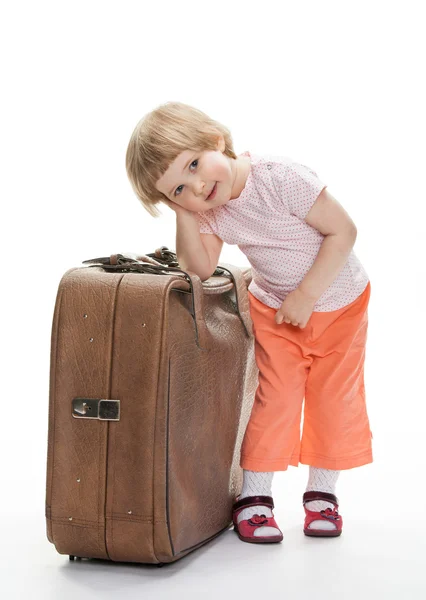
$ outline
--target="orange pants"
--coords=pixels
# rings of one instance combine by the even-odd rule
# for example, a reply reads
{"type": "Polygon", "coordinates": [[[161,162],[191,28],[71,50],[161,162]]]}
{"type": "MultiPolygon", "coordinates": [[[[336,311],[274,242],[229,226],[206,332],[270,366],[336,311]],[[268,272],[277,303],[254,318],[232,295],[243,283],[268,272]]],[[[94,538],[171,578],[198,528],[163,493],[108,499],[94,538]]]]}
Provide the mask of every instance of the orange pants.
{"type": "Polygon", "coordinates": [[[373,462],[371,434],[365,400],[364,365],[368,320],[367,310],[371,291],[370,281],[363,293],[354,301],[338,310],[329,312],[313,312],[305,328],[286,323],[277,324],[274,319],[277,310],[264,304],[249,292],[250,309],[255,340],[255,358],[259,371],[259,379],[251,414],[242,443],[240,465],[244,469],[264,472],[287,470],[289,465],[297,467],[301,463],[320,468],[337,470],[348,469],[373,462]],[[300,441],[300,427],[303,399],[304,403],[303,435],[300,441]]]}

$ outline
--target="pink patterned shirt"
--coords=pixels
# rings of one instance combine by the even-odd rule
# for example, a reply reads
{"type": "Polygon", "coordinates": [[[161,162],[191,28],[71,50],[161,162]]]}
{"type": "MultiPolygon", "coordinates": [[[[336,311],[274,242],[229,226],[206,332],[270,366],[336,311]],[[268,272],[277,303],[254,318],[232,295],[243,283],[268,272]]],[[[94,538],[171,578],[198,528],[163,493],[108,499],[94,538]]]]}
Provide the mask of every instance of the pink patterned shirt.
{"type": "MultiPolygon", "coordinates": [[[[247,257],[252,269],[252,280],[248,288],[255,297],[268,306],[279,309],[287,294],[296,289],[313,264],[325,236],[307,223],[304,219],[325,185],[312,169],[287,157],[268,155],[259,156],[246,151],[241,154],[250,157],[251,166],[246,183],[239,197],[230,200],[225,204],[196,214],[198,219],[201,233],[214,233],[226,243],[238,246],[247,257]]],[[[354,301],[366,288],[369,278],[363,266],[352,250],[343,268],[332,283],[319,298],[314,307],[315,312],[327,312],[337,310],[354,301]]]]}

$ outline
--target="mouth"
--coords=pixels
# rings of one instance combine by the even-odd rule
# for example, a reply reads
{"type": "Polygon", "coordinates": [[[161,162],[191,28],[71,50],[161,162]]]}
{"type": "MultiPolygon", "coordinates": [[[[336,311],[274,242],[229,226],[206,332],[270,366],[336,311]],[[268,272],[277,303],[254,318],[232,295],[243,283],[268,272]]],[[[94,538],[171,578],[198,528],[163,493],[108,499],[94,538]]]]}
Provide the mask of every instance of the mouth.
{"type": "Polygon", "coordinates": [[[217,186],[217,182],[216,182],[212,190],[209,195],[206,199],[206,201],[208,201],[214,198],[216,194],[217,186]]]}

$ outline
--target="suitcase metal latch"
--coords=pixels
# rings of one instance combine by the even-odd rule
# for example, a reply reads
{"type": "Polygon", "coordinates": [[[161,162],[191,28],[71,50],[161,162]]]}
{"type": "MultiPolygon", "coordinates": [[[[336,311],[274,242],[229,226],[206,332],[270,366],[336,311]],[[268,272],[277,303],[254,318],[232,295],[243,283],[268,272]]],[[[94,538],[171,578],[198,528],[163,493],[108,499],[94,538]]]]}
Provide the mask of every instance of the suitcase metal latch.
{"type": "Polygon", "coordinates": [[[77,418],[108,420],[116,421],[120,420],[120,400],[100,399],[74,398],[72,401],[72,417],[77,418]]]}

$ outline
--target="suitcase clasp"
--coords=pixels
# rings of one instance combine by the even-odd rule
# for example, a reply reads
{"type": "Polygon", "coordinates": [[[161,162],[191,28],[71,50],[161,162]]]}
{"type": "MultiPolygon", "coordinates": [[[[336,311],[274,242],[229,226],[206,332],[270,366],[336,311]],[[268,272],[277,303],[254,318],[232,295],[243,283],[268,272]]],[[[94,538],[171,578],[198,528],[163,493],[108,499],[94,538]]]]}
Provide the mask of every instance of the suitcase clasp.
{"type": "Polygon", "coordinates": [[[77,418],[108,420],[116,421],[120,420],[120,400],[102,399],[74,398],[72,401],[72,417],[77,418]]]}

